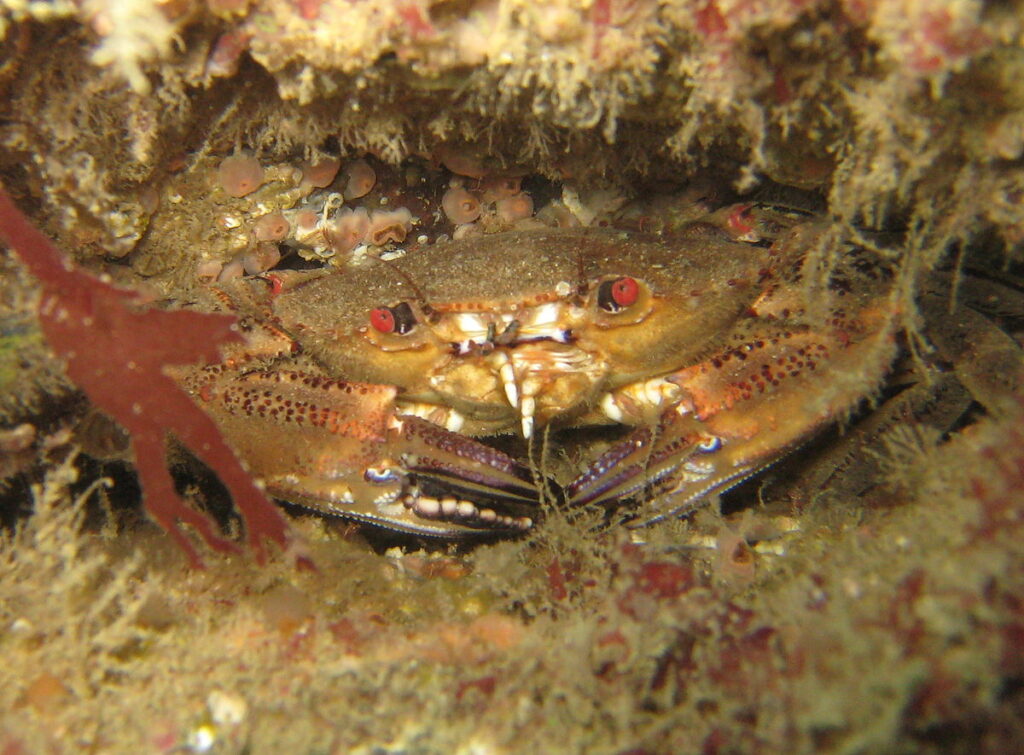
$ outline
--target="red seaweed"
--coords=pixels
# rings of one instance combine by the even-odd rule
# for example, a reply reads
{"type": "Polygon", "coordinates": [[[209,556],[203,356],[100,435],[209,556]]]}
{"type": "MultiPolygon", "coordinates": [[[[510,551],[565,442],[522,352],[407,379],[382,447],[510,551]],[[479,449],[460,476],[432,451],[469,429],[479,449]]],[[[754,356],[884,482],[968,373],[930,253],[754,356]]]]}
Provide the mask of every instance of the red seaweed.
{"type": "Polygon", "coordinates": [[[162,311],[142,306],[138,292],[114,286],[65,262],[58,248],[30,222],[0,188],[0,234],[38,280],[42,288],[38,314],[41,328],[51,347],[66,363],[67,373],[95,405],[118,421],[130,434],[147,512],[177,541],[195,567],[203,566],[197,551],[179,523],[191,524],[209,546],[219,551],[238,552],[237,544],[219,535],[214,521],[176,495],[166,464],[164,443],[169,432],[214,470],[231,493],[247,527],[248,542],[260,563],[265,560],[264,537],[286,547],[290,534],[282,514],[253,481],[211,420],[163,370],[168,366],[220,360],[218,346],[241,339],[232,329],[234,317],[186,311],[162,311]]]}

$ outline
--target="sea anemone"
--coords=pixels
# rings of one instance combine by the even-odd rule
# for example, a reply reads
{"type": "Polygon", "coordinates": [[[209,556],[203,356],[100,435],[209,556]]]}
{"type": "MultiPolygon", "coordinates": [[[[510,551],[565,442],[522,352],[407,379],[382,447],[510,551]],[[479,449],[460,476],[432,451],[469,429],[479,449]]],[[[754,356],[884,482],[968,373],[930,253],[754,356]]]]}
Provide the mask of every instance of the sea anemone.
{"type": "Polygon", "coordinates": [[[534,206],[532,198],[527,193],[520,193],[496,201],[496,213],[501,220],[507,223],[513,223],[518,220],[531,217],[533,213],[534,206]]]}
{"type": "Polygon", "coordinates": [[[381,246],[389,242],[399,243],[404,241],[411,226],[412,216],[410,211],[406,208],[398,208],[391,211],[379,211],[372,213],[369,217],[369,225],[366,236],[366,240],[373,245],[381,246]]]}
{"type": "Polygon", "coordinates": [[[248,195],[260,187],[264,180],[264,171],[258,160],[250,154],[242,152],[231,155],[223,160],[218,169],[218,181],[220,185],[230,196],[238,198],[248,195]]]}
{"type": "Polygon", "coordinates": [[[199,280],[208,282],[217,279],[223,267],[223,263],[216,260],[204,260],[197,265],[196,270],[196,274],[199,280]]]}
{"type": "Polygon", "coordinates": [[[346,208],[336,214],[333,220],[325,228],[326,239],[330,247],[335,253],[342,254],[349,252],[365,239],[370,226],[370,217],[365,208],[350,209],[346,208]]]}
{"type": "Polygon", "coordinates": [[[253,235],[258,242],[268,242],[279,241],[287,237],[290,229],[290,225],[288,221],[281,212],[274,212],[260,218],[253,226],[253,235]]]}
{"type": "Polygon", "coordinates": [[[276,266],[282,257],[277,244],[270,242],[261,242],[242,256],[241,261],[245,272],[250,275],[256,275],[264,272],[276,266]]]}
{"type": "Polygon", "coordinates": [[[457,147],[453,145],[444,145],[435,151],[435,158],[454,174],[482,180],[487,174],[483,159],[475,149],[467,146],[457,147]]]}
{"type": "Polygon", "coordinates": [[[242,277],[245,271],[241,258],[235,258],[224,265],[217,277],[217,282],[224,282],[242,277]]]}
{"type": "Polygon", "coordinates": [[[487,203],[495,202],[518,194],[521,190],[521,178],[509,176],[493,176],[484,179],[481,183],[480,188],[481,198],[482,202],[487,203]]]}
{"type": "Polygon", "coordinates": [[[558,228],[565,228],[578,227],[581,225],[579,221],[567,206],[559,200],[554,200],[538,211],[537,218],[547,226],[558,228]]]}
{"type": "Polygon", "coordinates": [[[452,235],[452,239],[457,241],[463,239],[476,236],[482,236],[484,232],[479,223],[466,223],[457,225],[454,230],[452,235]]]}
{"type": "Polygon", "coordinates": [[[364,196],[372,190],[376,182],[376,174],[373,168],[363,158],[347,164],[342,170],[342,175],[345,182],[343,193],[344,199],[350,201],[364,196]]]}
{"type": "Polygon", "coordinates": [[[446,215],[451,222],[457,225],[471,222],[477,219],[481,213],[480,201],[471,193],[460,186],[451,187],[443,196],[441,204],[446,215]]]}
{"type": "Polygon", "coordinates": [[[340,168],[340,158],[327,157],[314,162],[305,162],[301,163],[302,177],[302,183],[307,186],[315,188],[325,188],[333,182],[340,168]]]}
{"type": "Polygon", "coordinates": [[[320,215],[316,211],[309,209],[301,209],[294,213],[292,220],[293,231],[292,236],[298,244],[314,245],[321,233],[319,225],[320,215]]]}

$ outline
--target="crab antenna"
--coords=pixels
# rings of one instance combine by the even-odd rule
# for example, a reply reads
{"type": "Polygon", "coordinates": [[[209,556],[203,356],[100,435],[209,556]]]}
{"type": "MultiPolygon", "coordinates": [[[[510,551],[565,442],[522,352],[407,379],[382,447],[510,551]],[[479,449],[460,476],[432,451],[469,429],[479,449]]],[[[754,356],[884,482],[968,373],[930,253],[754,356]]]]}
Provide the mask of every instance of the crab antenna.
{"type": "Polygon", "coordinates": [[[436,315],[436,310],[430,305],[422,291],[409,274],[391,260],[387,260],[380,257],[373,256],[370,258],[386,265],[394,272],[413,290],[414,296],[422,311],[425,316],[432,318],[436,315]]]}

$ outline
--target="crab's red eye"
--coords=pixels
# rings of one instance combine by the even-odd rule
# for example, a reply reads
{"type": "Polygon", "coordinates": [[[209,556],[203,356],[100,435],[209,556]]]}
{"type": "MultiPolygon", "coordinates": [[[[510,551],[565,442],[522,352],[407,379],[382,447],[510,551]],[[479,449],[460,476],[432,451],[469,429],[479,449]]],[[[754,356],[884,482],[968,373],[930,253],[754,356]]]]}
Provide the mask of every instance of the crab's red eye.
{"type": "Polygon", "coordinates": [[[417,322],[415,314],[408,303],[403,302],[393,307],[379,307],[370,311],[369,316],[371,326],[380,333],[405,335],[413,329],[417,322]]]}
{"type": "Polygon", "coordinates": [[[388,307],[374,308],[370,313],[369,317],[372,327],[379,332],[384,333],[391,333],[395,331],[395,319],[391,310],[388,307]]]}
{"type": "Polygon", "coordinates": [[[614,313],[631,306],[638,300],[640,291],[639,283],[633,277],[622,277],[613,280],[602,282],[598,290],[598,306],[606,311],[614,313]]]}

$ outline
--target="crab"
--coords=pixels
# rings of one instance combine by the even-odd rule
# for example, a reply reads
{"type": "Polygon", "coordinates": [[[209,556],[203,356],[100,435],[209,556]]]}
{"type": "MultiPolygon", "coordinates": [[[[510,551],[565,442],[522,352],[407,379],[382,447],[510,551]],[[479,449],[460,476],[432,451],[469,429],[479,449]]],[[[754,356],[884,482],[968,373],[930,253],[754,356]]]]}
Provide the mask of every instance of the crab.
{"type": "Polygon", "coordinates": [[[250,346],[219,363],[178,375],[273,497],[321,512],[410,533],[451,538],[526,532],[539,521],[541,498],[560,497],[571,506],[615,506],[625,501],[644,501],[640,524],[690,511],[706,499],[764,468],[846,413],[880,383],[895,355],[896,298],[892,275],[865,253],[851,250],[814,291],[810,250],[826,227],[809,218],[769,212],[759,218],[755,242],[738,240],[719,225],[695,223],[680,233],[664,237],[600,229],[513,232],[415,248],[394,261],[375,260],[334,273],[292,271],[239,281],[220,290],[219,297],[242,316],[250,346]],[[492,439],[515,435],[530,450],[576,428],[626,427],[619,438],[589,458],[575,478],[555,488],[535,452],[518,458],[494,447],[492,439]]]}

